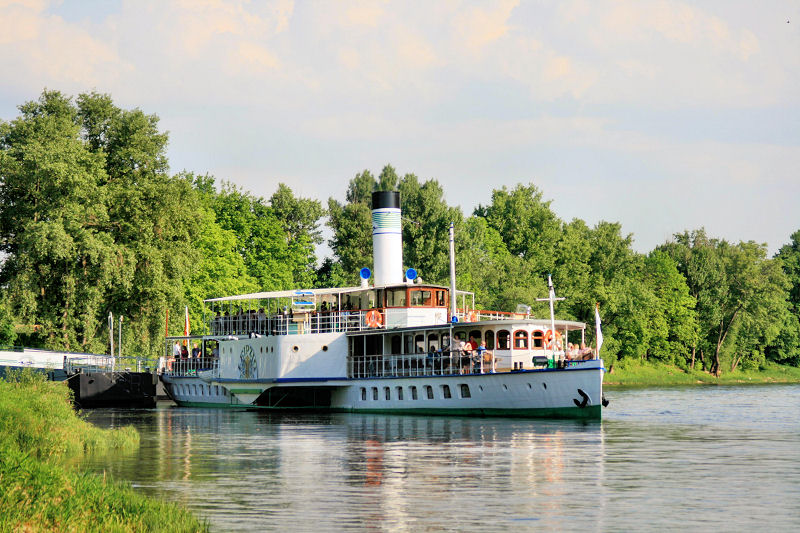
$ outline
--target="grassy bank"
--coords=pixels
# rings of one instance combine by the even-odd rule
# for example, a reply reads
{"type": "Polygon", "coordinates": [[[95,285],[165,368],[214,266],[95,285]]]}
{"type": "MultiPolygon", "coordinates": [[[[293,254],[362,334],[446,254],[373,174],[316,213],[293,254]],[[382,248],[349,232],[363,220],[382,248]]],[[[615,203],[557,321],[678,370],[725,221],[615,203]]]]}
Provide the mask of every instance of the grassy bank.
{"type": "Polygon", "coordinates": [[[64,383],[46,382],[40,374],[20,373],[0,382],[0,532],[11,531],[45,532],[56,531],[126,532],[133,531],[205,531],[208,527],[187,511],[175,505],[153,500],[133,491],[129,485],[112,481],[102,476],[81,472],[70,466],[70,462],[82,454],[109,450],[130,451],[138,448],[139,438],[134,429],[102,430],[84,421],[72,410],[70,392],[64,383]]]}
{"type": "Polygon", "coordinates": [[[778,383],[800,383],[800,368],[780,365],[769,363],[764,367],[758,370],[727,372],[718,377],[703,371],[693,370],[685,370],[678,367],[658,363],[618,361],[613,364],[612,372],[606,374],[604,380],[604,386],[612,387],[617,386],[638,386],[642,387],[655,386],[690,385],[704,384],[717,385],[755,384],[778,383]]]}

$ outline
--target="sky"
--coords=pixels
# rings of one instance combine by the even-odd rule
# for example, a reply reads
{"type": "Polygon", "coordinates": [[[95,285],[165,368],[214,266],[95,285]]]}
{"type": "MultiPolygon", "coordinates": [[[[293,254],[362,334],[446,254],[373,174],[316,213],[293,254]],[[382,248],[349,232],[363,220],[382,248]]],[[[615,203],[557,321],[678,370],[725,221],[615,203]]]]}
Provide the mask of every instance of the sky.
{"type": "Polygon", "coordinates": [[[365,168],[377,175],[385,165],[442,184],[447,202],[469,214],[477,205],[490,203],[493,189],[535,183],[561,220],[619,221],[639,252],[646,252],[680,232],[704,227],[712,237],[765,243],[772,255],[800,228],[800,1],[611,1],[593,0],[464,2],[455,0],[384,2],[377,1],[65,0],[0,0],[0,119],[13,120],[21,103],[36,99],[46,87],[74,96],[90,90],[110,94],[118,106],[157,114],[170,136],[168,155],[172,172],[186,170],[230,181],[259,196],[269,197],[282,181],[303,197],[343,200],[348,181],[365,168]]]}

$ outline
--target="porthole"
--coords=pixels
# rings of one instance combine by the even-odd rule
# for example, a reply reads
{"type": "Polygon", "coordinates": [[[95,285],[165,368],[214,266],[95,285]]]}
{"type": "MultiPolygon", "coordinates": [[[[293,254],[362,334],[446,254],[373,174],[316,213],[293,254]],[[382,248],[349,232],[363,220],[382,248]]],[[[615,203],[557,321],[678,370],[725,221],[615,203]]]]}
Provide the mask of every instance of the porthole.
{"type": "Polygon", "coordinates": [[[294,352],[298,352],[299,348],[296,344],[292,349],[294,352]]]}
{"type": "Polygon", "coordinates": [[[323,345],[322,347],[322,351],[326,352],[327,350],[328,352],[328,347],[327,345],[323,345]]]}
{"type": "Polygon", "coordinates": [[[260,348],[260,353],[264,354],[262,353],[264,353],[264,349],[262,345],[260,348]]]}

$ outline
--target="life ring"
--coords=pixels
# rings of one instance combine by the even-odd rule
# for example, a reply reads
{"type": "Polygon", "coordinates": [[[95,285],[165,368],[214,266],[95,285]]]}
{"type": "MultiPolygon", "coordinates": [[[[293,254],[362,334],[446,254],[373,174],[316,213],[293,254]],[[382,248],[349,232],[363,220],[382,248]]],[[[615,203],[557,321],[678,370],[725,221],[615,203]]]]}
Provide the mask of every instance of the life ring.
{"type": "MultiPolygon", "coordinates": [[[[548,330],[544,336],[544,342],[546,348],[553,348],[553,339],[554,335],[552,330],[548,330]]],[[[561,347],[561,342],[562,336],[559,331],[555,331],[555,335],[556,345],[560,350],[561,347]]]]}
{"type": "Polygon", "coordinates": [[[478,315],[476,311],[469,311],[467,315],[467,322],[476,322],[478,319],[478,315]]]}
{"type": "Polygon", "coordinates": [[[376,309],[372,309],[366,313],[365,320],[367,326],[371,328],[375,328],[379,327],[383,325],[383,317],[381,313],[376,309]]]}

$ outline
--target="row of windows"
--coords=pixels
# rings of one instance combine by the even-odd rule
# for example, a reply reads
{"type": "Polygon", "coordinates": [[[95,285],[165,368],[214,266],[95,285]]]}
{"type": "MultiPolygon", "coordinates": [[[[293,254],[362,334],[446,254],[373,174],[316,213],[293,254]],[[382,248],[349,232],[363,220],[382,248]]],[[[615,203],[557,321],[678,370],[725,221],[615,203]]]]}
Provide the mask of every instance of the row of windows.
{"type": "Polygon", "coordinates": [[[182,384],[174,385],[174,390],[176,394],[193,395],[204,395],[207,393],[210,395],[227,395],[227,391],[225,389],[218,386],[207,386],[203,384],[198,385],[196,384],[182,384]]]}
{"type": "MultiPolygon", "coordinates": [[[[435,351],[450,344],[449,335],[430,332],[426,334],[419,334],[391,335],[390,340],[390,353],[401,354],[426,353],[430,351],[435,351]]],[[[483,332],[477,329],[472,331],[467,336],[465,332],[456,332],[455,337],[459,340],[467,341],[474,338],[478,344],[484,339],[488,350],[511,350],[512,334],[507,330],[501,330],[497,332],[495,345],[495,332],[491,330],[483,332]]],[[[513,335],[513,349],[544,348],[544,331],[536,330],[530,334],[525,330],[514,330],[513,335]]],[[[367,348],[367,355],[377,355],[380,348],[380,339],[376,338],[372,342],[378,344],[367,348]]],[[[356,353],[361,353],[360,346],[356,348],[356,353]]]]}
{"type": "MultiPolygon", "coordinates": [[[[449,384],[440,385],[441,393],[441,398],[448,399],[453,398],[449,384]]],[[[470,398],[471,396],[469,385],[460,383],[459,387],[461,398],[470,398]]],[[[434,399],[434,389],[430,384],[423,387],[426,399],[434,399]]],[[[396,400],[404,401],[404,388],[398,385],[395,389],[396,400]]],[[[410,400],[419,400],[418,388],[415,386],[410,386],[410,400]]],[[[379,398],[379,387],[371,387],[371,399],[377,401],[379,398]]],[[[392,399],[392,394],[391,387],[384,387],[384,399],[388,401],[392,399]]],[[[361,401],[367,401],[368,396],[366,387],[360,387],[361,401]]]]}

